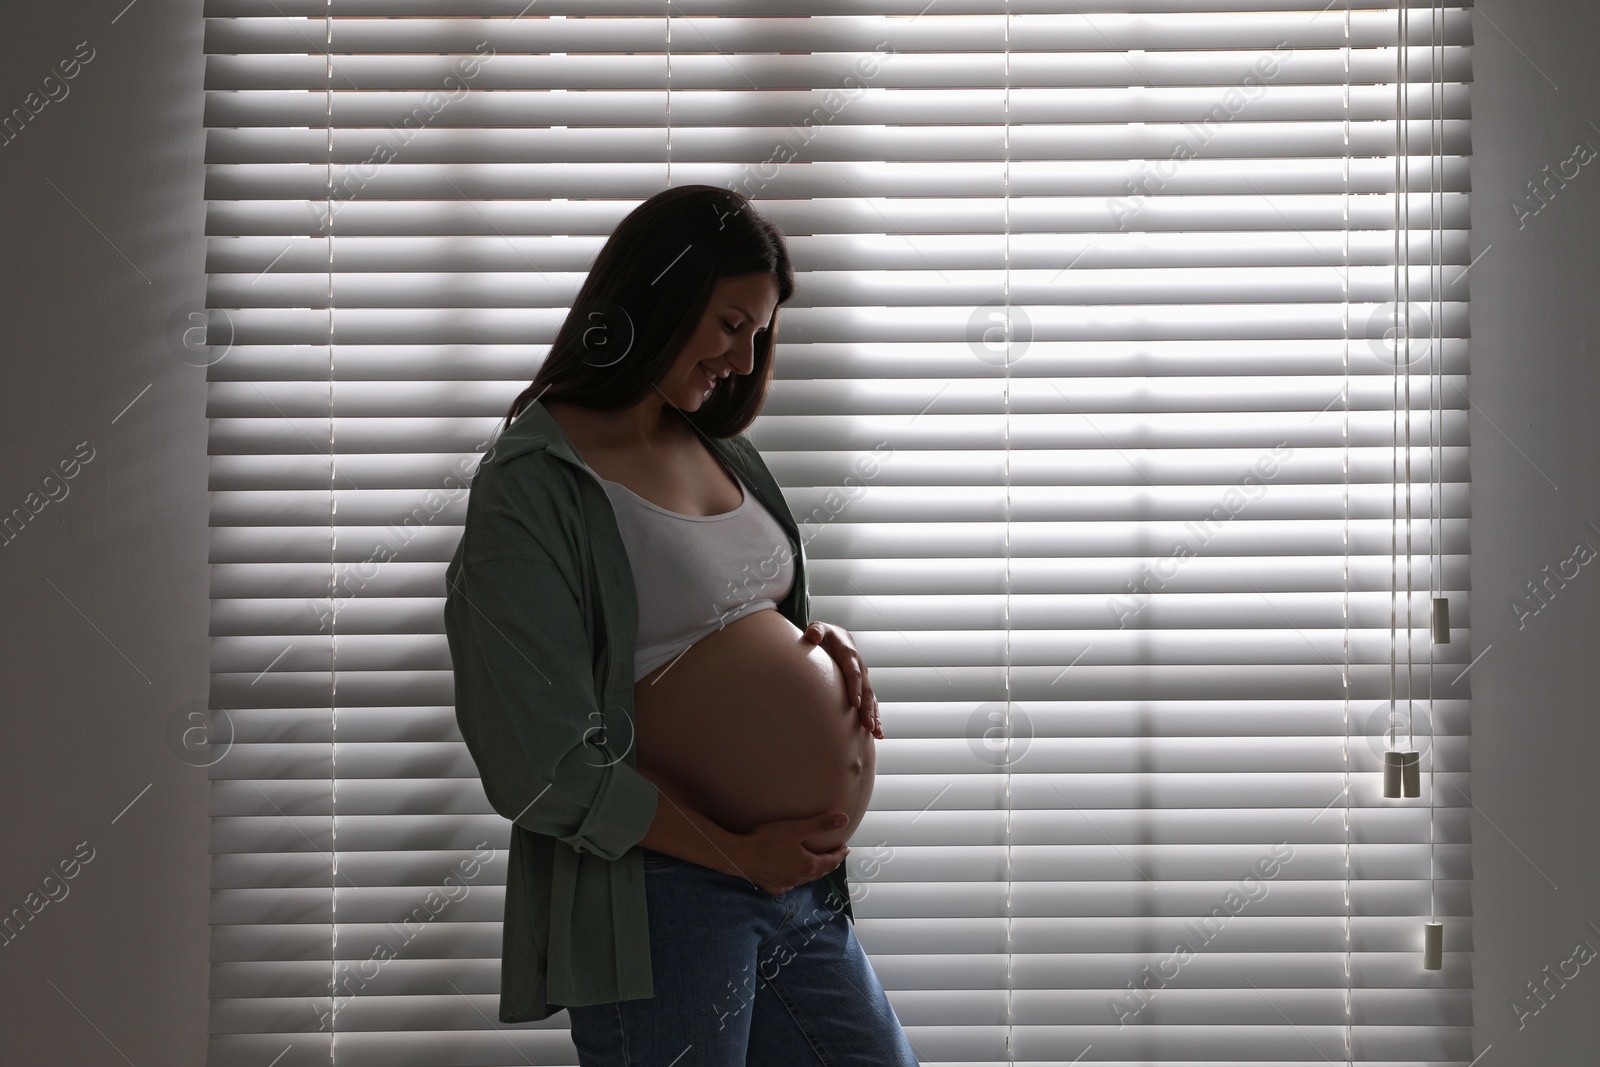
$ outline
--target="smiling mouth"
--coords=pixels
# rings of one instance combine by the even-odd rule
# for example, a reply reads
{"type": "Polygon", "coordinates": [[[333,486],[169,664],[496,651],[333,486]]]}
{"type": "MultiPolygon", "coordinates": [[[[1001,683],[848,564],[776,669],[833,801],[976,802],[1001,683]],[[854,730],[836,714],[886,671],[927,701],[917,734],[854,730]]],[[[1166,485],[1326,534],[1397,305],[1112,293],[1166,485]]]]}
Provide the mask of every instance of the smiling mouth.
{"type": "Polygon", "coordinates": [[[716,387],[718,380],[712,372],[707,368],[703,368],[703,372],[707,378],[708,384],[708,391],[713,389],[716,387]]]}

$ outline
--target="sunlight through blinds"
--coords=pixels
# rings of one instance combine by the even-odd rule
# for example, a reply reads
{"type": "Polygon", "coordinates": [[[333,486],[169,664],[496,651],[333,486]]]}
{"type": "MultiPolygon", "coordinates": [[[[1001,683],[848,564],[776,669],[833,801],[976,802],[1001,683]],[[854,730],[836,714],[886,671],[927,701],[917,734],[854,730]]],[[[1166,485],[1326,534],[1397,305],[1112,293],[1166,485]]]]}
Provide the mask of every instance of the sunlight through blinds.
{"type": "Polygon", "coordinates": [[[565,1016],[509,1027],[496,1022],[508,824],[490,807],[456,726],[442,617],[444,568],[460,535],[470,474],[510,400],[530,380],[603,239],[634,205],[670,184],[738,188],[789,236],[799,290],[782,314],[773,392],[751,432],[806,533],[814,614],[857,637],[884,709],[875,794],[848,858],[859,935],[923,1063],[951,1064],[1468,1063],[1471,1059],[1467,371],[1469,8],[1294,0],[824,0],[792,4],[639,0],[205,0],[213,715],[210,1054],[215,1066],[575,1064],[565,1016]],[[1383,796],[1384,752],[1420,752],[1421,796],[1383,796]],[[1423,968],[1423,921],[1444,923],[1442,968],[1423,968]],[[1430,640],[1432,599],[1450,602],[1448,643],[1430,640]]]}

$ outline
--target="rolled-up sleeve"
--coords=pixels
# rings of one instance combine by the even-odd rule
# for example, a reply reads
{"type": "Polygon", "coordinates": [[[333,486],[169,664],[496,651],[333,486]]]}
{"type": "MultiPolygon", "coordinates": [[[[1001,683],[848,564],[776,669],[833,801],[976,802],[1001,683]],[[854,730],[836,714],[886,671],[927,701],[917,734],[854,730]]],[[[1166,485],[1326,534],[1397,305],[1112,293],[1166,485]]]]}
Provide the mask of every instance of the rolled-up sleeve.
{"type": "MultiPolygon", "coordinates": [[[[578,852],[592,852],[608,860],[618,859],[645,836],[654,818],[660,792],[607,737],[595,684],[593,651],[570,569],[558,563],[526,516],[527,502],[481,474],[475,482],[462,542],[447,574],[445,626],[455,674],[456,718],[491,805],[506,818],[531,831],[559,839],[578,852]]],[[[631,745],[633,730],[610,731],[631,745]]]]}

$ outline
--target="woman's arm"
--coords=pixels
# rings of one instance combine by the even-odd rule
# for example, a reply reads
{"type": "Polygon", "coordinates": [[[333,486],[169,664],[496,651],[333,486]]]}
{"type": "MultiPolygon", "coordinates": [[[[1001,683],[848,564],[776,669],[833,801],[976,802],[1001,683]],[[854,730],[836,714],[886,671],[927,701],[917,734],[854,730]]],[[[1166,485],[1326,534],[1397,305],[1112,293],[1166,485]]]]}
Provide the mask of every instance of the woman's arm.
{"type": "MultiPolygon", "coordinates": [[[[582,581],[565,536],[556,527],[563,504],[540,484],[537,469],[510,473],[498,466],[481,470],[474,480],[463,539],[449,568],[444,619],[454,671],[457,721],[492,807],[525,830],[559,839],[574,850],[616,860],[633,848],[653,821],[659,798],[655,786],[638,772],[603,728],[622,710],[607,706],[594,674],[593,649],[582,605],[573,583],[582,581]]],[[[535,456],[517,462],[537,464],[535,456]]]]}
{"type": "Polygon", "coordinates": [[[643,769],[639,772],[656,784],[660,797],[656,816],[641,845],[745,880],[774,895],[823,876],[842,863],[850,850],[842,843],[826,853],[813,853],[802,844],[804,838],[843,824],[847,817],[844,813],[826,812],[804,818],[776,820],[759,825],[748,834],[732,833],[697,810],[672,783],[643,769]]]}
{"type": "Polygon", "coordinates": [[[640,773],[656,785],[660,795],[655,817],[648,831],[639,844],[648,848],[685,859],[705,867],[728,874],[736,874],[740,835],[728,830],[702,813],[669,781],[644,768],[640,768],[640,773]]]}

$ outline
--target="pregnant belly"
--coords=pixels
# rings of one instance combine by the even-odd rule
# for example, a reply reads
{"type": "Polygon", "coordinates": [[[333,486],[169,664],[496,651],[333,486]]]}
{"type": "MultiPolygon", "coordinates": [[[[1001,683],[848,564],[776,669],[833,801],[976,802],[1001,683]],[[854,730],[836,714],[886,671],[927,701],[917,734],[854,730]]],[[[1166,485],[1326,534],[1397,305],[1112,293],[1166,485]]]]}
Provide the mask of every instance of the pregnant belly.
{"type": "Polygon", "coordinates": [[[634,685],[638,766],[673,783],[704,814],[732,832],[745,833],[764,822],[843,810],[849,817],[845,825],[804,838],[805,846],[821,852],[848,841],[867,809],[875,777],[875,740],[850,706],[841,672],[827,651],[801,641],[801,632],[776,610],[764,609],[744,616],[701,639],[674,660],[655,669],[634,685]]]}

